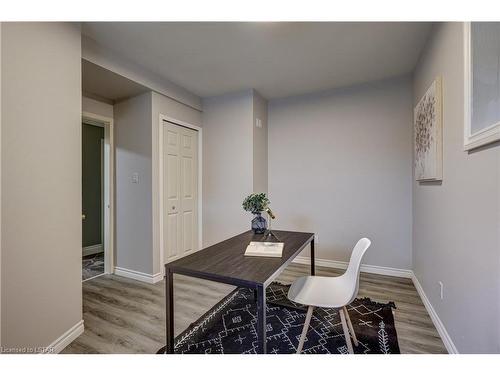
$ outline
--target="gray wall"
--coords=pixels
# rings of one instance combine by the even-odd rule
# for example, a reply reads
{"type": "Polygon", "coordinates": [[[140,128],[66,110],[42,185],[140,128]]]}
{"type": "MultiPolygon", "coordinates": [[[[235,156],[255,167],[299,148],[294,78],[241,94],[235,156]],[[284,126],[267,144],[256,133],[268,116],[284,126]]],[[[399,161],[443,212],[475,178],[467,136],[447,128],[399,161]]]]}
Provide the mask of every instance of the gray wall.
{"type": "Polygon", "coordinates": [[[3,347],[46,347],[82,320],[81,255],[81,52],[79,26],[74,24],[52,23],[3,23],[2,28],[2,80],[1,85],[2,115],[2,188],[2,230],[1,292],[2,343],[3,347]]]}
{"type": "Polygon", "coordinates": [[[106,103],[90,98],[86,97],[82,97],[82,112],[89,112],[97,115],[106,117],[113,118],[113,105],[106,103]]]}
{"type": "Polygon", "coordinates": [[[242,200],[253,191],[253,89],[242,92],[203,100],[203,245],[208,246],[247,230],[250,228],[251,215],[242,209],[242,200]]]}
{"type": "Polygon", "coordinates": [[[268,101],[254,91],[253,100],[253,177],[254,175],[253,188],[253,192],[268,192],[268,101]],[[258,118],[261,122],[262,128],[257,127],[256,124],[258,118]]]}
{"type": "Polygon", "coordinates": [[[414,271],[431,303],[445,326],[459,352],[469,353],[500,352],[500,245],[499,241],[500,185],[500,147],[496,145],[470,154],[463,151],[464,104],[463,77],[463,32],[461,23],[443,23],[435,28],[418,65],[414,77],[414,104],[418,101],[436,76],[442,75],[443,94],[443,184],[414,184],[413,189],[414,212],[413,217],[413,255],[414,271]],[[444,282],[444,301],[439,296],[439,281],[444,282]]]}
{"type": "Polygon", "coordinates": [[[363,260],[366,264],[408,269],[412,266],[411,247],[412,195],[412,100],[411,83],[408,78],[398,79],[292,98],[270,101],[269,112],[269,184],[270,198],[277,217],[275,227],[314,232],[318,235],[317,258],[347,262],[353,246],[359,238],[366,236],[371,238],[373,244],[363,260]]]}
{"type": "Polygon", "coordinates": [[[116,267],[152,274],[153,269],[152,224],[152,178],[151,149],[152,145],[151,122],[151,93],[145,93],[114,105],[115,142],[115,169],[116,173],[115,188],[116,214],[115,218],[116,236],[116,267]],[[132,183],[132,173],[138,173],[139,183],[132,183]]]}
{"type": "Polygon", "coordinates": [[[102,244],[102,180],[101,175],[102,171],[101,148],[101,143],[104,138],[104,128],[86,124],[82,124],[82,213],[86,216],[82,223],[82,247],[102,244]]]}

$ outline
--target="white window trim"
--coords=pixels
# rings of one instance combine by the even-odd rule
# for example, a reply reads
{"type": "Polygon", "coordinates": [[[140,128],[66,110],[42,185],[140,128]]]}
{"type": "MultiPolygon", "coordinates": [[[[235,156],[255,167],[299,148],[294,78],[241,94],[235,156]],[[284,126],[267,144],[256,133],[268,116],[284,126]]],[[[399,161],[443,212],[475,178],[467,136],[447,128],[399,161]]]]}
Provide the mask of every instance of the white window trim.
{"type": "Polygon", "coordinates": [[[491,125],[472,134],[471,126],[472,114],[472,72],[471,35],[471,22],[464,22],[463,32],[464,40],[464,150],[468,151],[481,146],[500,140],[500,122],[491,125]]]}

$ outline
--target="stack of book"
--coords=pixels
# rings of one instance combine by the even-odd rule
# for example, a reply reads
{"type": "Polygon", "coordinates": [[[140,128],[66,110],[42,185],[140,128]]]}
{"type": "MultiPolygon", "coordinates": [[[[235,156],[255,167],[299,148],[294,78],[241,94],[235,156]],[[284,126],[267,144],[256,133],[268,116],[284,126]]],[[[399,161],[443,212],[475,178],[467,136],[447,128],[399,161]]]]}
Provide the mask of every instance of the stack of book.
{"type": "Polygon", "coordinates": [[[283,242],[262,242],[252,241],[247,247],[244,255],[247,256],[273,257],[281,257],[283,252],[284,244],[283,242]]]}

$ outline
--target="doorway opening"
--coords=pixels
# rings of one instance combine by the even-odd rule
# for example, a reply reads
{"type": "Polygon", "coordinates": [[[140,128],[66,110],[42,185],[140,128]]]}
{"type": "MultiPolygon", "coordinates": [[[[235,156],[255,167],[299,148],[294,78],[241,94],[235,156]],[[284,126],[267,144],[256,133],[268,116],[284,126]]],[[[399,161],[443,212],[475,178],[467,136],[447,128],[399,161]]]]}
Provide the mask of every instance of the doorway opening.
{"type": "Polygon", "coordinates": [[[82,119],[82,282],[112,272],[113,266],[113,251],[112,243],[113,223],[112,206],[113,186],[112,119],[84,112],[82,119]]]}

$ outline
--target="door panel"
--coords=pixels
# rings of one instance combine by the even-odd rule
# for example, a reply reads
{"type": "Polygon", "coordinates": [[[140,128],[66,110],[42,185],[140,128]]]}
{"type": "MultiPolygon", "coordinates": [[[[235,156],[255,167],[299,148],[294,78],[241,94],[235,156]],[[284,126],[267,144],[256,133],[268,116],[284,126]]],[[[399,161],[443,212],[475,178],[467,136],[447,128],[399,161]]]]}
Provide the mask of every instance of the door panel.
{"type": "Polygon", "coordinates": [[[179,230],[178,221],[179,223],[179,217],[178,213],[170,213],[167,217],[167,234],[176,234],[165,237],[166,241],[167,249],[169,248],[170,256],[176,256],[178,252],[178,238],[177,234],[179,230]]]}
{"type": "Polygon", "coordinates": [[[82,223],[82,248],[103,244],[102,229],[103,198],[102,189],[103,185],[102,150],[102,143],[104,139],[104,128],[84,123],[82,125],[82,214],[86,215],[82,223]]]}
{"type": "Polygon", "coordinates": [[[198,250],[198,146],[198,132],[193,130],[164,121],[163,155],[164,165],[163,169],[164,203],[163,211],[165,219],[163,232],[164,242],[164,261],[167,262],[174,258],[180,257],[191,252],[198,250]]]}
{"type": "Polygon", "coordinates": [[[183,250],[184,252],[188,252],[193,250],[193,235],[192,231],[193,227],[193,212],[191,211],[185,211],[183,215],[183,250]]]}
{"type": "Polygon", "coordinates": [[[172,203],[177,203],[179,199],[179,185],[177,180],[179,175],[178,160],[178,156],[169,154],[167,157],[167,171],[168,171],[166,183],[167,189],[167,199],[172,203]]]}
{"type": "Polygon", "coordinates": [[[192,169],[193,171],[192,164],[192,158],[188,158],[184,157],[182,159],[183,166],[182,164],[183,185],[184,187],[182,193],[183,191],[183,198],[186,199],[192,199],[193,197],[193,188],[192,169]]]}

